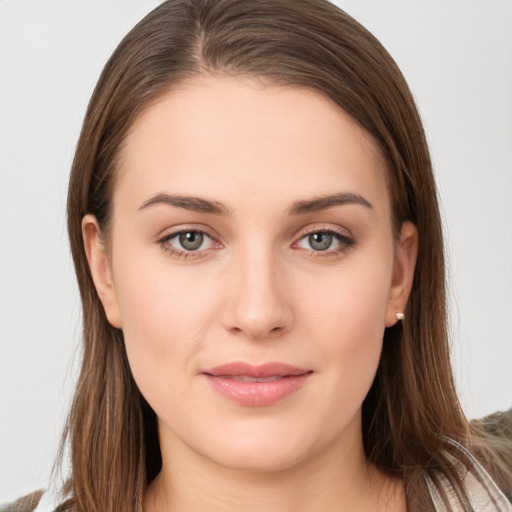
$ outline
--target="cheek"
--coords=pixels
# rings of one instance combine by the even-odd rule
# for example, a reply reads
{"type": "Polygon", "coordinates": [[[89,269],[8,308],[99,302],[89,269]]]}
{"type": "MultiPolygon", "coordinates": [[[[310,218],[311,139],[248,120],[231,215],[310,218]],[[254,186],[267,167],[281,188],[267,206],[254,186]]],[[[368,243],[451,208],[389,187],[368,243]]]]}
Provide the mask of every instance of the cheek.
{"type": "Polygon", "coordinates": [[[152,388],[162,387],[163,381],[170,381],[179,373],[174,370],[189,370],[190,362],[193,357],[202,347],[202,341],[210,319],[214,314],[212,308],[213,301],[212,292],[204,285],[198,290],[201,283],[191,278],[183,268],[173,268],[160,257],[158,262],[138,259],[135,251],[131,251],[129,258],[118,255],[114,274],[117,297],[121,314],[123,335],[132,373],[143,394],[152,394],[152,388]]]}
{"type": "Polygon", "coordinates": [[[375,333],[382,333],[385,326],[385,318],[390,290],[391,278],[391,263],[384,265],[372,263],[367,264],[363,261],[358,265],[348,266],[340,271],[336,269],[319,280],[317,276],[304,286],[307,290],[299,292],[303,298],[304,316],[311,318],[311,323],[316,329],[333,331],[331,336],[336,332],[342,340],[345,336],[360,334],[361,342],[375,333]]]}
{"type": "Polygon", "coordinates": [[[391,264],[381,265],[375,262],[351,268],[334,274],[322,286],[320,282],[311,283],[311,290],[304,305],[304,318],[309,319],[306,325],[308,332],[308,338],[317,340],[317,345],[321,358],[321,363],[328,373],[333,386],[340,390],[338,398],[343,394],[346,400],[354,399],[354,406],[363,399],[373,381],[381,353],[387,307],[391,278],[391,264]]]}

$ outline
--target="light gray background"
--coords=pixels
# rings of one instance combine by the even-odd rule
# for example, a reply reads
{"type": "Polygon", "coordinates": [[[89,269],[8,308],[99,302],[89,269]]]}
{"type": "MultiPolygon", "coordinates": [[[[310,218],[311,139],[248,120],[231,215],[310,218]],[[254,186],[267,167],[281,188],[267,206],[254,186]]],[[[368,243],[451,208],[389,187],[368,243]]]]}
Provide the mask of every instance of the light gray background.
{"type": "MultiPolygon", "coordinates": [[[[129,0],[76,1],[68,0],[0,0],[0,503],[46,485],[76,373],[71,363],[79,335],[79,306],[66,237],[64,211],[68,173],[83,114],[101,68],[121,37],[159,1],[129,0]]],[[[471,418],[512,406],[512,107],[512,0],[341,0],[336,2],[363,23],[383,42],[402,69],[416,97],[425,122],[434,159],[443,206],[449,255],[453,343],[456,374],[464,408],[471,418]]]]}

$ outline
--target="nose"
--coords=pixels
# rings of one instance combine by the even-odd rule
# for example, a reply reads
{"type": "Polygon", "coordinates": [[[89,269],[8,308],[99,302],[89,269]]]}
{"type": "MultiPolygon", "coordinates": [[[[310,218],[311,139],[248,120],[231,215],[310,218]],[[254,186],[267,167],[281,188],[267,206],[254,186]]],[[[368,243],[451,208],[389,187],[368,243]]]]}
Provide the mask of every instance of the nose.
{"type": "Polygon", "coordinates": [[[291,298],[291,289],[287,284],[284,269],[280,268],[277,259],[270,250],[266,251],[260,248],[239,257],[231,266],[228,277],[229,283],[226,289],[228,295],[222,315],[224,327],[234,334],[243,335],[251,340],[258,340],[281,335],[291,328],[293,321],[293,311],[291,298]]]}

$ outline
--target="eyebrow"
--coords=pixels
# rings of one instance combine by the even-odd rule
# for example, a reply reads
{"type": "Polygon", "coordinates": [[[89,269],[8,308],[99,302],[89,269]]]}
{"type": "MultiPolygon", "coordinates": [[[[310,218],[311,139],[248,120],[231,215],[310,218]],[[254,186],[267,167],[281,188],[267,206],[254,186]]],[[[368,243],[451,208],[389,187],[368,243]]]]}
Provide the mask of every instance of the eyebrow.
{"type": "Polygon", "coordinates": [[[351,193],[340,193],[336,194],[323,196],[309,200],[301,200],[294,203],[289,211],[289,215],[298,215],[321,211],[335,206],[346,205],[361,205],[373,211],[373,207],[371,203],[363,197],[357,194],[351,193]]]}
{"type": "Polygon", "coordinates": [[[152,197],[143,203],[139,209],[139,211],[143,210],[154,205],[165,204],[182,208],[188,210],[199,212],[225,216],[230,215],[230,211],[226,206],[219,202],[210,201],[202,198],[190,196],[162,194],[162,193],[152,197]]]}
{"type": "MultiPolygon", "coordinates": [[[[160,193],[152,197],[146,201],[140,206],[139,211],[141,211],[155,205],[164,204],[173,206],[201,213],[207,213],[216,215],[229,216],[231,212],[228,207],[221,203],[216,201],[212,201],[197,197],[191,196],[176,195],[160,193]]],[[[295,202],[289,210],[289,215],[298,215],[321,211],[335,206],[355,204],[363,206],[373,211],[373,207],[370,202],[360,195],[352,193],[337,193],[339,194],[328,195],[306,200],[300,200],[295,202]]]]}

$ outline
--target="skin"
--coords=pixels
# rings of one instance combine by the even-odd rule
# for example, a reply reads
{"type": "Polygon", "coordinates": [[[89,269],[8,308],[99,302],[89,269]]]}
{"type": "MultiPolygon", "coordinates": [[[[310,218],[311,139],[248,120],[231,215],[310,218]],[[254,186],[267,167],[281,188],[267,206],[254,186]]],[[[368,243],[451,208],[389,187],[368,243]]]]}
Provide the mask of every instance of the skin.
{"type": "Polygon", "coordinates": [[[385,328],[396,323],[396,311],[403,311],[411,288],[417,249],[417,231],[411,223],[403,224],[398,241],[394,236],[384,160],[370,137],[330,100],[312,90],[271,86],[239,78],[202,77],[177,88],[141,113],[129,133],[120,160],[119,175],[113,198],[113,220],[107,243],[92,215],[83,219],[84,241],[93,277],[110,323],[123,330],[130,365],[139,389],[157,414],[164,469],[147,490],[146,510],[200,511],[406,510],[402,484],[377,470],[364,457],[361,432],[361,406],[375,376],[385,328]],[[309,369],[312,373],[303,387],[271,406],[245,407],[217,393],[202,373],[205,369],[237,360],[258,364],[277,361],[309,369]],[[154,200],[160,194],[200,197],[223,207],[222,214],[196,211],[154,200]],[[290,212],[297,203],[348,192],[369,203],[338,204],[305,213],[290,212]],[[205,232],[200,249],[185,251],[176,232],[205,232]],[[324,251],[312,243],[311,233],[332,244],[324,251]],[[329,230],[339,234],[329,239],[329,230]]]}

